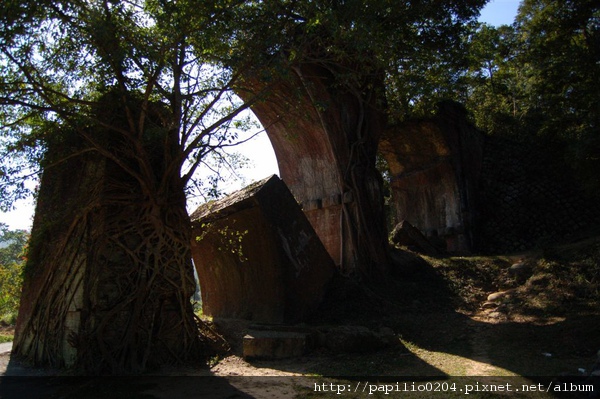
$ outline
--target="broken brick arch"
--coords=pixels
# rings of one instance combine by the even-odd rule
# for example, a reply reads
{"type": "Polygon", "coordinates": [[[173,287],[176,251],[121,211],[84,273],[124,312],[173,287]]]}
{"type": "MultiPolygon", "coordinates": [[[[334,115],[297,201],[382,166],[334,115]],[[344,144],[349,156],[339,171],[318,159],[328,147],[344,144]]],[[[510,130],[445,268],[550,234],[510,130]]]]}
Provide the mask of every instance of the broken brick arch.
{"type": "MultiPolygon", "coordinates": [[[[482,152],[481,134],[468,120],[463,105],[449,101],[440,103],[435,117],[411,120],[392,127],[387,125],[382,90],[363,91],[358,95],[349,89],[340,89],[330,71],[317,65],[304,64],[293,69],[292,76],[271,88],[266,99],[255,104],[252,109],[265,128],[276,155],[281,176],[297,200],[336,264],[346,273],[358,272],[364,275],[385,271],[390,263],[387,252],[387,234],[380,176],[375,166],[375,156],[378,151],[389,164],[392,193],[391,216],[393,224],[406,220],[432,239],[442,249],[451,252],[469,252],[476,247],[474,232],[477,223],[478,189],[482,152]]],[[[267,84],[249,78],[250,86],[256,91],[264,89],[267,84]]]]}
{"type": "MultiPolygon", "coordinates": [[[[378,140],[385,126],[385,112],[376,106],[379,93],[373,89],[366,95],[337,87],[333,83],[335,78],[330,71],[318,65],[305,64],[292,69],[293,73],[270,89],[265,99],[253,105],[252,110],[265,128],[276,155],[281,176],[297,200],[334,261],[343,272],[348,274],[357,273],[368,276],[384,272],[389,265],[381,177],[375,166],[378,140]]],[[[246,80],[254,93],[263,90],[268,83],[250,78],[246,80]]]]}

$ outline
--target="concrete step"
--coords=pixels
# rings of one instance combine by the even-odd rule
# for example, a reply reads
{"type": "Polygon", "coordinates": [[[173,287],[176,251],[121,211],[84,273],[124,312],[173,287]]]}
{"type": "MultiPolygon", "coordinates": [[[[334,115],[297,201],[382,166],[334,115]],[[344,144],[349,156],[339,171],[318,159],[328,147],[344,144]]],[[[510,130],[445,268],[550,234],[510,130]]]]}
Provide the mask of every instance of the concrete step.
{"type": "Polygon", "coordinates": [[[285,331],[261,330],[251,330],[243,338],[243,357],[246,359],[282,359],[302,356],[306,352],[308,345],[308,333],[285,331]]]}

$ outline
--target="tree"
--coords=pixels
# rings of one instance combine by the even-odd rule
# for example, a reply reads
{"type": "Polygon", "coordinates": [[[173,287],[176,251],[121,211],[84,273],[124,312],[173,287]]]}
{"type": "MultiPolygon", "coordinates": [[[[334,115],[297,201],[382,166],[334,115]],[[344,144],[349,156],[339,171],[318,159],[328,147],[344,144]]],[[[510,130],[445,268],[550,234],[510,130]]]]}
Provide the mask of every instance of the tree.
{"type": "Polygon", "coordinates": [[[519,44],[517,32],[513,26],[505,25],[496,28],[485,24],[480,24],[467,39],[468,59],[464,81],[466,95],[462,99],[454,98],[463,102],[472,113],[474,121],[479,128],[492,135],[515,135],[519,130],[518,126],[527,108],[523,66],[519,64],[522,49],[519,44]]]}
{"type": "Polygon", "coordinates": [[[470,60],[467,76],[468,95],[465,102],[471,111],[478,126],[490,134],[513,136],[525,141],[543,140],[563,149],[566,158],[592,189],[600,187],[597,177],[599,142],[598,138],[600,55],[598,50],[600,41],[600,8],[594,1],[567,1],[526,0],[522,2],[515,22],[512,26],[490,27],[482,24],[469,38],[468,44],[470,60]]]}
{"type": "MultiPolygon", "coordinates": [[[[119,2],[106,0],[65,2],[51,1],[2,2],[0,110],[6,149],[26,154],[33,161],[41,160],[44,168],[25,279],[24,292],[14,352],[35,362],[56,365],[74,365],[89,371],[116,373],[144,369],[147,365],[181,361],[196,355],[200,346],[189,300],[193,291],[189,249],[190,235],[183,191],[206,154],[234,141],[238,115],[250,106],[267,114],[292,112],[286,128],[296,135],[306,115],[311,129],[317,129],[336,166],[328,181],[342,204],[342,257],[348,272],[368,277],[385,273],[388,262],[380,176],[375,167],[377,140],[387,125],[388,110],[387,79],[400,71],[397,67],[457,44],[466,22],[472,20],[485,0],[407,2],[346,0],[325,2],[276,0],[263,1],[169,2],[157,0],[119,2]],[[237,91],[246,101],[242,103],[232,93],[237,91]]],[[[0,177],[8,183],[12,178],[9,161],[0,177]]]]}
{"type": "MultiPolygon", "coordinates": [[[[14,353],[35,363],[76,367],[89,372],[116,373],[144,370],[147,366],[184,361],[199,356],[202,346],[190,301],[195,288],[190,255],[191,232],[185,205],[185,190],[206,155],[228,145],[233,145],[243,124],[238,117],[255,98],[243,103],[232,93],[239,76],[218,63],[221,24],[227,17],[229,1],[198,5],[194,2],[130,1],[129,2],[99,1],[3,2],[0,97],[2,128],[8,154],[25,153],[33,164],[40,162],[43,169],[15,341],[14,353]]],[[[11,183],[10,162],[6,163],[0,178],[11,183]]]]}
{"type": "MultiPolygon", "coordinates": [[[[567,156],[582,177],[587,175],[588,182],[598,187],[597,174],[598,130],[599,112],[598,103],[600,64],[600,8],[596,1],[546,0],[524,0],[521,5],[514,25],[495,28],[481,23],[463,36],[461,48],[465,48],[466,63],[452,66],[450,74],[461,78],[453,80],[444,78],[448,73],[432,68],[433,74],[420,74],[428,92],[443,93],[450,99],[464,102],[471,112],[478,126],[490,134],[514,136],[524,140],[534,140],[539,137],[557,142],[567,149],[567,156]]],[[[415,101],[416,109],[430,107],[426,100],[415,101]]]]}
{"type": "Polygon", "coordinates": [[[543,136],[566,141],[570,152],[568,159],[587,180],[591,187],[600,188],[597,172],[600,160],[597,155],[600,150],[600,140],[598,134],[600,126],[600,6],[593,0],[576,1],[566,0],[555,1],[543,0],[525,0],[520,7],[516,26],[523,49],[520,63],[525,69],[529,108],[526,116],[530,124],[534,124],[538,134],[543,136]]]}

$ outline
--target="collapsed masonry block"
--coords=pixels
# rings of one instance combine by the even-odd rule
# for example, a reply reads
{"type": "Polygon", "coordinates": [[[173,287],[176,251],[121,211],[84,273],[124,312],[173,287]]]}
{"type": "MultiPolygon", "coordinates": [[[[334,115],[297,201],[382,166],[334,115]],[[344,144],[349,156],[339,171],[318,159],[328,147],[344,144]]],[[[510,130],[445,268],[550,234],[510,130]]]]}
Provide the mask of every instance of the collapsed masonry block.
{"type": "Polygon", "coordinates": [[[326,349],[336,354],[349,353],[366,353],[397,345],[399,341],[393,330],[382,326],[378,331],[362,326],[347,325],[331,327],[313,327],[270,325],[253,325],[243,338],[243,355],[245,359],[278,359],[300,357],[314,349],[326,349]]]}
{"type": "Polygon", "coordinates": [[[293,323],[306,319],[319,305],[325,293],[327,284],[334,274],[335,267],[333,261],[287,187],[277,176],[272,176],[235,193],[221,200],[201,206],[191,216],[193,233],[192,254],[199,277],[204,314],[217,318],[234,318],[273,323],[293,323]]]}
{"type": "Polygon", "coordinates": [[[243,337],[243,357],[246,359],[279,359],[300,357],[307,351],[307,334],[305,333],[286,331],[252,331],[243,337]]]}
{"type": "Polygon", "coordinates": [[[422,253],[433,255],[438,255],[440,252],[436,246],[427,239],[420,231],[407,221],[403,220],[395,226],[391,234],[390,239],[394,244],[408,247],[422,253]]]}

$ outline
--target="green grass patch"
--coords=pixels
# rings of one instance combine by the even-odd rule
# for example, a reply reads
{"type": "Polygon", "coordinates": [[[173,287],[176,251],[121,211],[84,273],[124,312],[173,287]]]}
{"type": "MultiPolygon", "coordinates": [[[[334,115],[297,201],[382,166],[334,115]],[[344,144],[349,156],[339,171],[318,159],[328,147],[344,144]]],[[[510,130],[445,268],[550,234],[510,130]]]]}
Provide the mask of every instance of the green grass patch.
{"type": "Polygon", "coordinates": [[[0,343],[12,342],[14,339],[14,335],[5,333],[0,333],[0,343]]]}

